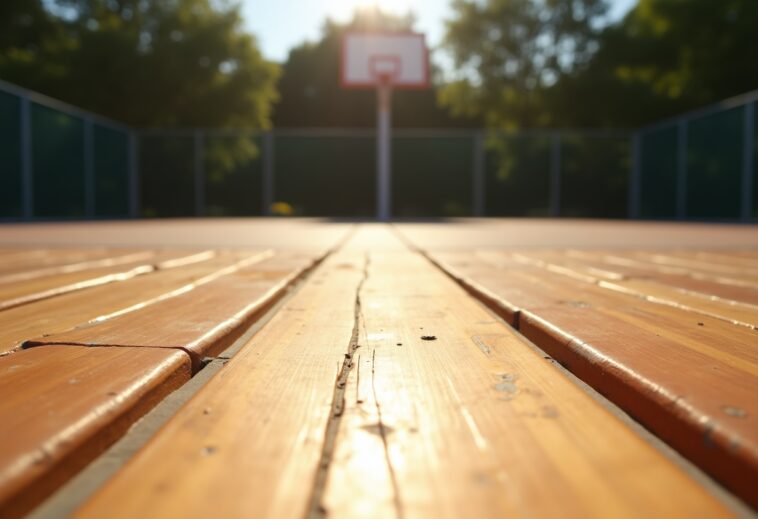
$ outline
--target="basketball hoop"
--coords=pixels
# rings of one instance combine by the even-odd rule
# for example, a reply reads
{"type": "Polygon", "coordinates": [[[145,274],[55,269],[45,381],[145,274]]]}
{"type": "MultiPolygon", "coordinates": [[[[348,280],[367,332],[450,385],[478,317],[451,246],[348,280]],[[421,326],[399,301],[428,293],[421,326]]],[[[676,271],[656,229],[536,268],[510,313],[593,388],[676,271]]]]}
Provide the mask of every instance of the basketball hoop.
{"type": "Polygon", "coordinates": [[[409,32],[350,32],[343,35],[341,69],[341,83],[343,88],[374,88],[381,84],[391,83],[393,89],[423,89],[429,86],[429,73],[428,52],[423,35],[409,32]]]}
{"type": "Polygon", "coordinates": [[[386,55],[376,54],[369,57],[369,64],[370,74],[377,84],[382,85],[392,85],[401,74],[401,58],[396,55],[386,55]]]}
{"type": "Polygon", "coordinates": [[[359,33],[345,33],[342,44],[341,83],[344,88],[375,88],[377,92],[377,218],[382,221],[390,220],[391,213],[390,195],[391,181],[391,142],[390,138],[391,120],[391,95],[393,89],[420,89],[427,88],[429,83],[428,53],[423,35],[406,32],[395,33],[389,32],[377,32],[359,33]]]}

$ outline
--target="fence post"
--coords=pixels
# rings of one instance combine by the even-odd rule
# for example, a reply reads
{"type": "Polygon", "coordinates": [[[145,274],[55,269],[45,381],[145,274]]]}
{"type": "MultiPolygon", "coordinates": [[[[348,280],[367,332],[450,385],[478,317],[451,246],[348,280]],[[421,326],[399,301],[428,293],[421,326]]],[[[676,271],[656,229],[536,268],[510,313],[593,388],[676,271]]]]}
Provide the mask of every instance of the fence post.
{"type": "Polygon", "coordinates": [[[134,130],[129,133],[129,197],[130,207],[129,212],[131,218],[139,218],[140,204],[139,167],[139,145],[137,136],[134,130]]]}
{"type": "Polygon", "coordinates": [[[264,216],[271,216],[271,207],[274,201],[274,146],[274,136],[273,131],[269,131],[264,134],[263,143],[263,164],[262,187],[262,210],[264,216]]]}
{"type": "Polygon", "coordinates": [[[473,153],[473,189],[472,193],[473,199],[472,203],[473,215],[477,217],[483,217],[485,213],[485,158],[484,133],[479,131],[474,134],[473,153]]]}
{"type": "Polygon", "coordinates": [[[205,188],[204,153],[204,138],[202,130],[196,129],[194,133],[194,176],[195,198],[195,215],[201,217],[205,215],[205,188]]]}
{"type": "Polygon", "coordinates": [[[550,164],[550,213],[552,217],[559,217],[561,210],[560,204],[561,200],[561,134],[558,132],[554,132],[551,139],[550,164]]]}
{"type": "Polygon", "coordinates": [[[85,198],[85,216],[92,219],[95,215],[95,181],[94,158],[94,146],[93,123],[92,118],[85,118],[83,121],[84,164],[85,198]]]}
{"type": "Polygon", "coordinates": [[[642,142],[640,132],[635,132],[632,137],[632,148],[631,167],[629,183],[628,206],[628,219],[637,219],[640,215],[641,176],[642,142]]]}
{"type": "Polygon", "coordinates": [[[32,158],[30,99],[25,95],[20,95],[20,136],[22,184],[21,188],[22,204],[22,215],[25,220],[32,219],[34,210],[33,205],[33,181],[32,158]]]}
{"type": "Polygon", "coordinates": [[[743,144],[743,160],[742,183],[741,216],[743,221],[750,221],[753,217],[753,186],[754,164],[755,142],[755,101],[751,101],[745,105],[744,115],[743,144]]]}
{"type": "Polygon", "coordinates": [[[678,124],[677,129],[677,156],[676,211],[677,219],[681,220],[686,219],[687,211],[687,149],[688,145],[687,124],[687,119],[681,119],[678,124]]]}

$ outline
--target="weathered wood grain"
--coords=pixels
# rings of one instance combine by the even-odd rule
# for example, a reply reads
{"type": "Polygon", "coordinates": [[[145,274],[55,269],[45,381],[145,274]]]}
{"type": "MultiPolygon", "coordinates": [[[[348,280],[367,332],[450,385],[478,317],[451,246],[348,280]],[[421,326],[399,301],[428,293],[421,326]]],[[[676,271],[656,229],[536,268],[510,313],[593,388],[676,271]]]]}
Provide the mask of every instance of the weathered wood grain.
{"type": "Polygon", "coordinates": [[[22,272],[26,270],[32,270],[70,263],[75,263],[112,256],[118,256],[120,252],[138,252],[134,249],[128,249],[97,247],[62,248],[37,248],[21,247],[3,250],[0,256],[0,276],[22,272]]]}
{"type": "Polygon", "coordinates": [[[618,262],[607,262],[605,254],[596,252],[570,250],[561,252],[561,261],[576,268],[584,269],[591,274],[610,279],[634,279],[645,280],[670,286],[676,289],[698,292],[704,294],[710,294],[719,298],[728,299],[754,305],[758,304],[758,287],[754,287],[736,280],[736,284],[718,277],[699,276],[694,272],[688,269],[677,269],[672,272],[662,272],[652,268],[651,265],[643,266],[634,262],[618,262]]]}
{"type": "Polygon", "coordinates": [[[120,282],[117,290],[105,285],[65,294],[53,298],[36,301],[31,304],[10,308],[0,312],[0,354],[17,350],[24,340],[49,334],[60,333],[79,325],[83,325],[91,321],[98,321],[137,309],[171,296],[185,292],[226,274],[242,265],[251,265],[272,256],[272,251],[243,251],[227,252],[221,251],[212,259],[198,263],[161,270],[120,282]]]}
{"type": "Polygon", "coordinates": [[[66,344],[178,348],[188,352],[196,369],[204,357],[218,354],[229,346],[253,320],[280,298],[293,283],[317,262],[313,255],[300,253],[283,253],[248,266],[243,266],[187,291],[101,321],[91,323],[60,333],[27,340],[24,347],[32,347],[49,344],[66,344]]]}
{"type": "Polygon", "coordinates": [[[717,503],[677,468],[616,419],[462,291],[419,256],[406,253],[372,253],[366,282],[361,292],[361,348],[355,353],[354,386],[349,386],[325,503],[330,517],[380,516],[423,517],[614,517],[714,515],[726,514],[717,503]]]}
{"type": "Polygon", "coordinates": [[[216,252],[209,250],[204,251],[168,250],[166,251],[157,251],[153,254],[135,261],[122,261],[106,262],[105,266],[97,266],[87,269],[36,277],[30,279],[8,283],[0,284],[0,311],[43,299],[114,282],[126,280],[136,276],[164,269],[174,268],[212,259],[216,252]]]}
{"type": "Polygon", "coordinates": [[[369,252],[366,257],[349,246],[319,267],[302,289],[154,439],[78,513],[76,517],[205,516],[216,513],[225,517],[360,516],[440,517],[525,515],[550,516],[729,515],[723,507],[686,475],[603,408],[419,255],[406,251],[369,252]],[[436,340],[422,340],[421,335],[434,335],[436,340]]]}
{"type": "Polygon", "coordinates": [[[304,517],[308,511],[311,491],[318,472],[337,375],[348,351],[354,326],[356,292],[363,275],[364,260],[361,254],[348,254],[330,257],[314,271],[309,281],[150,442],[106,487],[78,513],[78,517],[136,517],[146,515],[154,517],[304,517]]]}
{"type": "Polygon", "coordinates": [[[0,516],[6,518],[19,517],[28,511],[122,435],[130,425],[165,396],[187,380],[190,375],[190,359],[184,352],[152,349],[120,348],[48,347],[21,352],[0,358],[0,457],[0,516]]]}
{"type": "Polygon", "coordinates": [[[36,260],[9,262],[3,262],[2,272],[0,274],[0,285],[33,279],[41,277],[78,272],[94,268],[113,266],[130,262],[146,260],[155,255],[156,251],[140,249],[82,249],[80,250],[64,251],[50,250],[36,260]]]}
{"type": "Polygon", "coordinates": [[[541,252],[526,252],[503,255],[490,253],[505,259],[533,265],[564,275],[592,283],[604,288],[641,297],[653,302],[681,308],[752,328],[758,328],[758,305],[738,301],[691,289],[684,289],[641,278],[630,278],[626,276],[613,276],[606,272],[599,272],[566,259],[560,252],[549,253],[541,252]]]}
{"type": "Polygon", "coordinates": [[[446,269],[471,285],[473,292],[480,285],[488,291],[481,297],[494,299],[524,334],[581,378],[600,391],[671,445],[753,505],[756,499],[752,483],[758,470],[758,405],[755,396],[758,392],[758,354],[755,330],[684,309],[652,302],[634,295],[606,289],[583,277],[513,260],[501,254],[433,253],[433,257],[446,269]]]}

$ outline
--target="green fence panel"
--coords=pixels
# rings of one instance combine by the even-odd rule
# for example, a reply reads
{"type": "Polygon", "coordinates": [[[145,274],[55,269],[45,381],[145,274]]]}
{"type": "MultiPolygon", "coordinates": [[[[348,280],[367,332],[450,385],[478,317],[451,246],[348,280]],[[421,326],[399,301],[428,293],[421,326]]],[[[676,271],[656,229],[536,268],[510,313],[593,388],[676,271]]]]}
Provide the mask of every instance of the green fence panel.
{"type": "Polygon", "coordinates": [[[99,217],[127,217],[129,213],[129,135],[126,131],[109,128],[98,124],[93,124],[93,156],[95,185],[95,215],[99,217]]]}
{"type": "Polygon", "coordinates": [[[630,139],[626,137],[604,137],[568,134],[561,137],[561,191],[560,216],[575,217],[608,218],[627,218],[628,190],[631,156],[630,139]]]}
{"type": "Polygon", "coordinates": [[[667,219],[676,217],[677,154],[677,129],[676,125],[644,132],[641,136],[640,194],[640,217],[650,219],[667,219]]]}
{"type": "Polygon", "coordinates": [[[753,149],[753,163],[752,186],[752,218],[758,220],[758,102],[754,102],[755,107],[753,111],[754,118],[753,123],[754,132],[753,149]]]}
{"type": "Polygon", "coordinates": [[[164,136],[143,136],[140,140],[140,173],[141,215],[147,217],[176,217],[191,216],[195,214],[194,200],[195,192],[194,166],[195,158],[193,137],[162,135],[164,136]]]}
{"type": "Polygon", "coordinates": [[[687,206],[686,216],[690,218],[703,219],[738,219],[741,214],[741,191],[743,156],[744,107],[740,107],[690,121],[687,126],[687,206]]]}
{"type": "Polygon", "coordinates": [[[262,214],[262,139],[255,136],[207,136],[204,141],[204,162],[206,197],[205,213],[209,216],[253,216],[262,214]]]}
{"type": "Polygon", "coordinates": [[[472,170],[474,147],[474,135],[460,136],[396,137],[392,138],[392,216],[397,217],[442,217],[469,216],[472,211],[472,170]]]}
{"type": "Polygon", "coordinates": [[[547,216],[549,212],[550,182],[549,178],[550,168],[550,138],[542,136],[491,136],[486,142],[485,173],[485,215],[490,216],[547,216]]]}
{"type": "Polygon", "coordinates": [[[275,166],[274,195],[275,202],[282,202],[290,205],[297,216],[373,217],[376,211],[375,142],[373,137],[347,136],[277,135],[274,140],[274,162],[275,166]]]}
{"type": "Polygon", "coordinates": [[[32,102],[31,107],[32,160],[34,216],[48,218],[70,218],[83,217],[85,212],[84,136],[83,132],[84,124],[81,119],[32,102]]]}
{"type": "Polygon", "coordinates": [[[22,187],[20,117],[20,100],[17,96],[0,91],[0,140],[1,144],[0,149],[0,217],[22,217],[22,187]]]}

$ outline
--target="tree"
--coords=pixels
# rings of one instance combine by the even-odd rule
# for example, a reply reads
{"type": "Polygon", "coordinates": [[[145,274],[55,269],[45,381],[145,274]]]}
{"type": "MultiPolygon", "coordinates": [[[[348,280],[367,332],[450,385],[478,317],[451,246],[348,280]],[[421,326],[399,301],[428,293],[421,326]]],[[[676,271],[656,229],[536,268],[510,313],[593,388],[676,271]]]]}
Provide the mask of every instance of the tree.
{"type": "Polygon", "coordinates": [[[453,0],[453,18],[448,21],[444,47],[450,53],[456,68],[456,77],[440,91],[440,101],[456,115],[483,116],[489,126],[504,128],[547,125],[551,123],[551,115],[545,108],[545,92],[588,60],[597,48],[598,27],[606,10],[606,0],[453,0]]]}
{"type": "MultiPolygon", "coordinates": [[[[346,90],[340,87],[340,51],[342,35],[349,30],[412,30],[413,18],[409,16],[399,16],[386,13],[375,7],[367,7],[355,11],[353,19],[344,25],[331,20],[325,22],[321,39],[317,42],[307,42],[291,50],[278,85],[281,97],[275,109],[274,121],[276,127],[372,127],[375,123],[375,92],[371,90],[346,90]]],[[[400,127],[430,127],[463,126],[477,124],[470,119],[455,120],[437,105],[434,89],[423,91],[410,91],[398,90],[393,95],[393,125],[400,127]]]]}
{"type": "Polygon", "coordinates": [[[0,77],[106,116],[137,126],[221,126],[264,127],[269,124],[271,104],[276,98],[277,66],[262,59],[253,36],[244,32],[238,5],[210,0],[169,0],[158,2],[135,0],[56,0],[50,3],[39,0],[12,1],[3,4],[4,20],[9,20],[15,32],[0,37],[0,77]]]}
{"type": "Polygon", "coordinates": [[[606,29],[599,39],[600,49],[589,62],[556,85],[549,95],[549,109],[562,124],[594,126],[637,126],[716,102],[725,98],[758,88],[758,61],[754,56],[758,43],[758,2],[751,0],[640,0],[621,22],[606,29]],[[575,100],[591,100],[591,110],[583,103],[575,100]]]}

